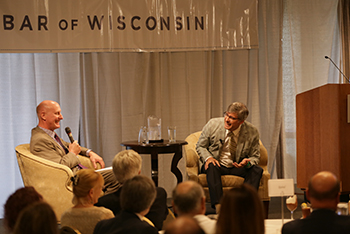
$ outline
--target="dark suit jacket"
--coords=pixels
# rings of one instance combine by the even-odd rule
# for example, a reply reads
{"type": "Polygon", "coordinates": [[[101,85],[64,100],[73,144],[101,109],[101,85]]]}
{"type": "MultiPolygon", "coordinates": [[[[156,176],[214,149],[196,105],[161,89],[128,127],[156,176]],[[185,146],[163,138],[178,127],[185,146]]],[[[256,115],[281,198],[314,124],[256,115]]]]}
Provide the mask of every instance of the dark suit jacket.
{"type": "Polygon", "coordinates": [[[103,220],[97,223],[93,233],[96,234],[158,234],[158,232],[156,228],[151,226],[147,222],[143,221],[140,220],[140,219],[136,214],[125,211],[122,211],[114,218],[106,220],[103,220]]]}
{"type": "Polygon", "coordinates": [[[282,234],[341,234],[350,233],[350,216],[346,216],[338,215],[332,210],[324,209],[319,209],[313,211],[308,217],[304,219],[300,219],[289,222],[285,224],[282,229],[282,234]]]}
{"type": "MultiPolygon", "coordinates": [[[[162,229],[163,222],[166,218],[168,213],[167,202],[167,195],[166,191],[162,188],[161,187],[157,187],[157,194],[156,198],[151,207],[150,210],[146,216],[149,220],[151,220],[157,229],[160,230],[162,229]]],[[[121,186],[117,191],[111,194],[106,195],[99,198],[98,203],[95,204],[95,206],[101,206],[110,209],[114,214],[116,216],[121,212],[120,197],[120,196],[122,188],[121,186]]]]}
{"type": "MultiPolygon", "coordinates": [[[[196,149],[201,160],[200,159],[199,171],[201,168],[206,159],[211,156],[218,160],[219,160],[219,154],[225,138],[226,132],[224,125],[224,117],[214,118],[208,121],[208,123],[204,126],[196,146],[196,149]]],[[[236,155],[236,162],[238,163],[245,158],[249,158],[252,165],[258,165],[260,160],[260,155],[259,134],[258,130],[249,122],[245,121],[241,126],[237,144],[236,155]]]]}

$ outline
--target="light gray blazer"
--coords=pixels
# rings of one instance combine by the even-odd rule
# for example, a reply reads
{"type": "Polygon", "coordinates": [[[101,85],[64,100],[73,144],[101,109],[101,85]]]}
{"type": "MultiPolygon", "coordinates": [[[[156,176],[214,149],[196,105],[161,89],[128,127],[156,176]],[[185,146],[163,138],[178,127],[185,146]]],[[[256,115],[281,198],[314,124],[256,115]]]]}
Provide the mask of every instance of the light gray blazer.
{"type": "MultiPolygon", "coordinates": [[[[224,118],[222,117],[210,119],[203,129],[196,146],[196,149],[200,157],[199,171],[208,157],[213,157],[218,160],[219,160],[220,151],[222,147],[225,138],[226,130],[224,126],[224,118]]],[[[258,165],[260,158],[259,131],[250,123],[246,121],[241,125],[241,127],[237,143],[236,158],[237,163],[241,162],[245,158],[249,158],[251,165],[258,165]]]]}

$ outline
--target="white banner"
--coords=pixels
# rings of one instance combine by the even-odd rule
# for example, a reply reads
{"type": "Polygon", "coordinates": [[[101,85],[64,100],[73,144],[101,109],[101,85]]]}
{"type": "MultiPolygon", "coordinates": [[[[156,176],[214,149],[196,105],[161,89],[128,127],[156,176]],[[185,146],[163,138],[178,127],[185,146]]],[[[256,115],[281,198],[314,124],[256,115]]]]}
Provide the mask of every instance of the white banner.
{"type": "Polygon", "coordinates": [[[257,0],[24,0],[0,0],[0,7],[1,18],[0,27],[0,52],[20,53],[25,52],[76,52],[151,51],[178,51],[247,49],[258,48],[257,5],[257,0]]]}

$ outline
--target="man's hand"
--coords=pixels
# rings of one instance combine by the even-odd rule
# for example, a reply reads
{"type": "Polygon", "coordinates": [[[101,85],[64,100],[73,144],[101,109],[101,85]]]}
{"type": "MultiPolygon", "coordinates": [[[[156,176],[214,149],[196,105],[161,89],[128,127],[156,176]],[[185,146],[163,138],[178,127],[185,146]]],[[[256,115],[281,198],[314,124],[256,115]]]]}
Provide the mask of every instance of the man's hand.
{"type": "Polygon", "coordinates": [[[100,167],[105,168],[105,164],[102,158],[98,155],[92,151],[90,151],[89,154],[90,160],[92,163],[95,169],[97,168],[96,162],[97,164],[97,162],[102,166],[100,167]]]}
{"type": "Polygon", "coordinates": [[[69,152],[71,152],[75,154],[76,155],[77,155],[81,152],[81,148],[77,141],[72,142],[74,143],[69,144],[69,152]]]}
{"type": "Polygon", "coordinates": [[[236,162],[233,163],[233,166],[237,168],[242,168],[246,166],[250,161],[250,159],[246,158],[244,158],[239,164],[236,162]]]}
{"type": "Polygon", "coordinates": [[[215,167],[215,165],[216,165],[220,167],[220,165],[218,161],[214,158],[212,157],[210,157],[206,160],[205,165],[205,170],[207,170],[210,163],[213,163],[215,167]]]}

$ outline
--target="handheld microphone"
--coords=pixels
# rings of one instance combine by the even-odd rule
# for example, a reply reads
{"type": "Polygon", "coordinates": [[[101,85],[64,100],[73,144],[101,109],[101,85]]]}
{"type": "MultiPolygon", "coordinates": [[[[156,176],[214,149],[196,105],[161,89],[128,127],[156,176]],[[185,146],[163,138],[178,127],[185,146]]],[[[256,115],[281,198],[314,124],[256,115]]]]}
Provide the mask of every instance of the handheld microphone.
{"type": "Polygon", "coordinates": [[[326,56],[325,55],[325,59],[329,59],[332,63],[343,76],[344,76],[348,83],[350,83],[350,81],[348,77],[343,74],[343,73],[339,68],[333,61],[330,57],[326,56]]]}
{"type": "Polygon", "coordinates": [[[65,130],[72,144],[74,141],[74,140],[73,136],[71,132],[71,129],[68,127],[66,127],[65,130]]]}

